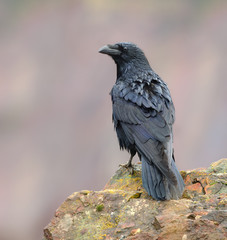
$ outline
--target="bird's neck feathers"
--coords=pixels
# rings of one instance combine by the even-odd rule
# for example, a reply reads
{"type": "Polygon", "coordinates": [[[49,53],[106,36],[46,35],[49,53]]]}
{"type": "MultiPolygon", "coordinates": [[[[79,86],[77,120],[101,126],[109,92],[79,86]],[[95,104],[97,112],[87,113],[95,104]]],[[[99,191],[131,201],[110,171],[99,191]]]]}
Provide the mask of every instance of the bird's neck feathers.
{"type": "Polygon", "coordinates": [[[136,60],[128,62],[121,61],[119,62],[115,60],[115,62],[117,66],[117,80],[122,78],[126,81],[128,81],[132,80],[135,76],[140,74],[142,72],[150,71],[151,69],[151,68],[147,59],[143,59],[139,61],[137,58],[136,60]]]}

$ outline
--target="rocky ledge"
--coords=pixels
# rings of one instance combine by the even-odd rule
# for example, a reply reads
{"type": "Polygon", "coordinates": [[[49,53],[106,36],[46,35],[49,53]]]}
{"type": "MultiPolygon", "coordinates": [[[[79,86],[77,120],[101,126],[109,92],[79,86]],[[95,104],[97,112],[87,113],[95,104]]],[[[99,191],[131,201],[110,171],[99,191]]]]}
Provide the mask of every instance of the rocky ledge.
{"type": "Polygon", "coordinates": [[[194,240],[198,239],[215,240],[222,240],[227,239],[227,159],[221,159],[206,169],[197,169],[189,171],[182,171],[181,173],[186,185],[182,198],[178,200],[160,201],[156,201],[146,194],[145,190],[142,188],[141,173],[141,164],[135,164],[135,173],[131,176],[126,169],[120,168],[110,180],[102,191],[86,191],[76,192],[69,196],[61,206],[56,211],[55,215],[49,224],[45,227],[43,240],[65,240],[88,239],[113,240],[118,239],[133,240],[131,239],[152,240],[163,240],[167,239],[182,240],[194,240]]]}

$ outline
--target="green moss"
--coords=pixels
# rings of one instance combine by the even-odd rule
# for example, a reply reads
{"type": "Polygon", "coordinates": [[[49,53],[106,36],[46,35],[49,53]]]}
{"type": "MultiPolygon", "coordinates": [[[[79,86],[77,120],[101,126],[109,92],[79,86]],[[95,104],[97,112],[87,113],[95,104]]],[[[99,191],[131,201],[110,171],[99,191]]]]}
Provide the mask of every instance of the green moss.
{"type": "Polygon", "coordinates": [[[182,195],[182,198],[191,199],[192,197],[192,195],[191,197],[187,190],[185,190],[182,195]]]}
{"type": "Polygon", "coordinates": [[[208,185],[212,186],[212,185],[216,184],[216,182],[212,182],[208,185]]]}
{"type": "Polygon", "coordinates": [[[140,197],[142,193],[143,192],[137,192],[135,193],[129,197],[130,198],[126,201],[130,201],[128,200],[135,198],[140,198],[140,197]]]}
{"type": "Polygon", "coordinates": [[[104,209],[104,205],[102,204],[100,204],[96,206],[96,210],[99,212],[103,210],[104,209]]]}
{"type": "Polygon", "coordinates": [[[186,171],[180,171],[180,173],[183,179],[185,179],[187,174],[186,171]]]}

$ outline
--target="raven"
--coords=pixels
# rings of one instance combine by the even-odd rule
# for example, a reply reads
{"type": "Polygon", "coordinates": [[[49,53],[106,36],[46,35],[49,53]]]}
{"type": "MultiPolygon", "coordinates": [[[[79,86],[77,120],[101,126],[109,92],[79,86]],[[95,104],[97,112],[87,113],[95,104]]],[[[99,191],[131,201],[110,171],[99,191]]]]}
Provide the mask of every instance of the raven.
{"type": "Polygon", "coordinates": [[[117,79],[111,91],[112,104],[113,110],[112,116],[120,147],[120,149],[126,149],[131,155],[129,160],[125,167],[133,169],[132,164],[133,157],[137,153],[142,163],[142,178],[143,186],[151,197],[157,200],[162,200],[177,199],[181,197],[184,189],[184,182],[175,164],[172,144],[173,140],[172,126],[174,122],[175,115],[175,111],[174,107],[167,84],[152,70],[147,59],[142,50],[132,43],[123,42],[112,45],[105,45],[98,52],[111,56],[117,66],[117,79]]]}

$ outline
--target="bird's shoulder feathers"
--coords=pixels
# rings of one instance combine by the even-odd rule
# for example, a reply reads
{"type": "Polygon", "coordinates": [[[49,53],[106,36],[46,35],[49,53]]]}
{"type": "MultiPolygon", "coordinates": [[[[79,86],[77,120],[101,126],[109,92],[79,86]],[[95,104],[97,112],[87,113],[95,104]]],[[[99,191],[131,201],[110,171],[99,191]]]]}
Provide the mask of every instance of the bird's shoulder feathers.
{"type": "Polygon", "coordinates": [[[129,80],[125,81],[124,79],[119,78],[113,87],[111,93],[113,105],[116,101],[121,109],[126,108],[122,105],[128,105],[127,108],[134,108],[134,111],[141,111],[145,117],[149,112],[149,115],[154,117],[159,113],[164,119],[168,124],[172,125],[174,121],[175,113],[174,106],[167,86],[165,82],[161,80],[159,76],[152,71],[151,72],[143,73],[136,75],[138,76],[134,76],[129,80]]]}

